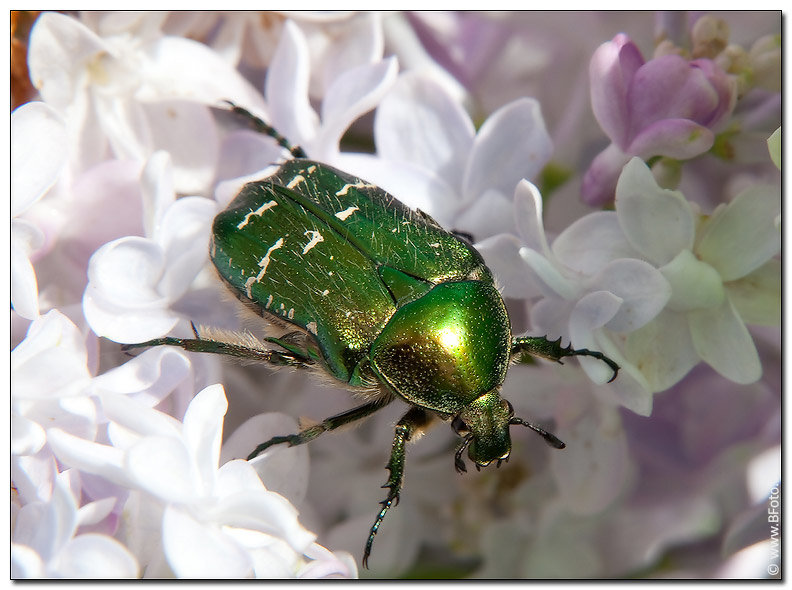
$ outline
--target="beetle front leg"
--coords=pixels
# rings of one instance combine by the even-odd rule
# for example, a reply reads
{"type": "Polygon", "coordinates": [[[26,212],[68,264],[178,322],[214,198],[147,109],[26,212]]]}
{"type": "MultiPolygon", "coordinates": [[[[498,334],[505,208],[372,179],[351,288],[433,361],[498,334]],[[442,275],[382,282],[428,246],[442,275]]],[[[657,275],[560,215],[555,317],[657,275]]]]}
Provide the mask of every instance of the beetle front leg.
{"type": "Polygon", "coordinates": [[[376,400],[326,419],[319,423],[304,429],[296,434],[276,436],[261,444],[248,456],[246,460],[251,460],[271,446],[278,444],[286,444],[290,447],[308,443],[323,433],[340,427],[366,417],[382,408],[390,402],[392,398],[376,400]]]}
{"type": "Polygon", "coordinates": [[[588,356],[602,361],[613,371],[613,375],[608,382],[612,382],[616,377],[620,368],[618,364],[600,352],[587,349],[573,349],[571,344],[566,347],[561,347],[561,337],[554,341],[550,341],[545,337],[516,337],[512,339],[511,353],[512,359],[517,355],[526,354],[543,358],[561,363],[561,358],[569,356],[588,356]]]}
{"type": "Polygon", "coordinates": [[[386,466],[390,473],[387,483],[381,487],[390,489],[387,498],[380,503],[382,507],[372,527],[366,545],[362,561],[363,567],[368,568],[368,559],[370,555],[374,539],[387,512],[394,503],[398,505],[398,500],[403,481],[404,467],[406,454],[405,445],[416,432],[424,429],[434,417],[425,410],[414,406],[408,411],[396,425],[390,460],[386,466]]]}

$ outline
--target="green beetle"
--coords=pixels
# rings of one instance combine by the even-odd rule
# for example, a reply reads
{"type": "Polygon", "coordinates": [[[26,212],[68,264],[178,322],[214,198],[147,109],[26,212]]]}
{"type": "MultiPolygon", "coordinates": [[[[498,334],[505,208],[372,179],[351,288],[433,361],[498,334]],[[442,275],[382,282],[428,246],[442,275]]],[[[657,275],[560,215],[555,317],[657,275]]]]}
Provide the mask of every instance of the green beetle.
{"type": "Polygon", "coordinates": [[[283,329],[282,336],[233,341],[215,332],[194,330],[195,339],[161,338],[133,346],[174,345],[192,351],[218,353],[275,364],[323,370],[345,385],[367,394],[367,402],[292,435],[275,437],[258,446],[247,459],[251,459],[274,444],[303,445],[325,432],[368,416],[398,398],[412,406],[396,425],[385,488],[390,490],[370,530],[362,560],[365,568],[378,530],[389,508],[398,500],[403,480],[406,442],[438,418],[449,422],[462,441],[454,455],[457,472],[467,471],[462,457],[464,450],[477,468],[507,460],[511,449],[509,426],[520,425],[533,429],[557,449],[565,444],[542,428],[514,416],[512,405],[498,394],[511,360],[526,354],[557,361],[566,356],[585,355],[607,362],[615,379],[619,366],[599,352],[562,346],[543,337],[514,337],[504,303],[481,256],[471,245],[447,231],[421,210],[412,210],[375,185],[307,157],[270,126],[234,104],[232,110],[248,118],[258,130],[271,136],[294,156],[265,179],[248,183],[213,223],[210,255],[220,278],[248,308],[283,329]]]}

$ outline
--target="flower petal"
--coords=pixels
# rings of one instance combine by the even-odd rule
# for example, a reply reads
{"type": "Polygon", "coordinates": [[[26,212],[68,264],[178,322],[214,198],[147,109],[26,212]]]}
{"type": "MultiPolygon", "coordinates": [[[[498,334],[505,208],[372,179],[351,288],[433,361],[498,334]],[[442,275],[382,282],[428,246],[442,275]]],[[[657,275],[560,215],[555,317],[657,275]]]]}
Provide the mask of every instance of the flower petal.
{"type": "Polygon", "coordinates": [[[644,64],[644,60],[637,46],[624,34],[618,34],[612,40],[601,45],[593,54],[589,68],[592,108],[599,124],[611,140],[622,148],[626,147],[630,123],[627,102],[627,90],[637,70],[644,64]]]}
{"type": "Polygon", "coordinates": [[[617,312],[605,325],[607,329],[617,332],[632,332],[650,321],[663,309],[671,295],[671,288],[660,272],[644,261],[633,259],[620,259],[612,262],[603,268],[594,279],[589,287],[592,291],[599,290],[608,291],[623,300],[617,312]]]}
{"type": "Polygon", "coordinates": [[[352,123],[360,117],[375,108],[385,94],[396,80],[398,68],[395,57],[375,64],[366,64],[347,70],[336,79],[328,90],[322,103],[321,112],[322,127],[319,136],[311,145],[311,152],[323,155],[329,155],[339,151],[339,144],[343,135],[352,123]]]}
{"type": "Polygon", "coordinates": [[[469,116],[457,101],[453,100],[445,88],[426,76],[416,73],[409,73],[401,75],[377,109],[374,130],[378,155],[387,160],[406,161],[434,171],[459,192],[469,152],[473,142],[475,130],[469,116]]]}
{"type": "Polygon", "coordinates": [[[651,263],[661,266],[669,262],[683,249],[692,249],[695,231],[694,218],[689,204],[682,194],[677,191],[666,190],[659,187],[646,164],[638,158],[632,158],[624,168],[616,187],[616,210],[623,232],[634,248],[651,263]]]}
{"type": "MultiPolygon", "coordinates": [[[[587,348],[591,350],[597,350],[598,346],[593,332],[604,326],[616,315],[622,304],[622,299],[612,293],[605,291],[597,291],[583,296],[576,304],[570,315],[569,324],[569,336],[575,348],[587,348]]],[[[581,366],[592,381],[601,384],[605,383],[612,378],[613,372],[610,368],[599,360],[583,356],[578,357],[581,366]]]]}
{"type": "Polygon", "coordinates": [[[623,347],[625,357],[633,365],[639,368],[647,383],[650,391],[654,392],[663,391],[680,381],[698,362],[698,356],[692,342],[686,314],[663,310],[655,319],[637,330],[628,334],[623,347]]]}
{"type": "Polygon", "coordinates": [[[126,547],[112,537],[93,533],[88,533],[76,537],[68,542],[59,554],[56,561],[50,565],[60,577],[83,579],[98,578],[102,579],[115,578],[134,578],[138,576],[138,565],[135,558],[126,547]]]}
{"type": "Polygon", "coordinates": [[[612,211],[599,211],[584,216],[571,224],[556,237],[552,245],[552,251],[560,263],[573,270],[588,275],[596,273],[613,261],[622,258],[635,258],[637,253],[628,242],[620,226],[616,213],[612,211]]]}
{"type": "Polygon", "coordinates": [[[219,462],[224,418],[228,408],[228,404],[222,384],[215,384],[207,387],[198,393],[190,403],[183,420],[183,434],[184,440],[193,457],[205,485],[214,487],[214,481],[219,462]]]}
{"type": "Polygon", "coordinates": [[[724,287],[721,277],[713,267],[695,256],[690,250],[682,250],[672,261],[662,267],[660,271],[670,285],[672,290],[671,298],[668,303],[670,309],[683,312],[696,309],[716,307],[722,303],[725,297],[724,287]]]}
{"type": "MultiPolygon", "coordinates": [[[[39,316],[38,285],[35,271],[26,251],[19,241],[12,237],[10,250],[11,266],[11,279],[10,283],[11,293],[11,307],[23,318],[33,320],[39,316]]],[[[12,219],[12,224],[19,221],[12,219]]]]}
{"type": "Polygon", "coordinates": [[[163,511],[162,532],[163,547],[168,563],[177,577],[188,578],[232,578],[249,577],[252,573],[252,564],[248,553],[217,526],[205,525],[183,510],[170,506],[163,511]]]}
{"type": "Polygon", "coordinates": [[[469,201],[489,190],[494,190],[506,195],[511,195],[520,180],[536,178],[541,170],[549,160],[552,152],[552,143],[546,128],[539,103],[535,99],[521,98],[502,107],[493,113],[481,127],[475,138],[462,185],[464,192],[464,200],[469,201]]]}
{"type": "Polygon", "coordinates": [[[737,383],[744,384],[753,383],[761,377],[762,369],[758,353],[750,334],[730,301],[727,299],[718,307],[689,312],[688,316],[691,334],[695,348],[700,357],[723,376],[737,383]]]}
{"type": "Polygon", "coordinates": [[[781,251],[781,233],[775,225],[775,220],[781,210],[781,194],[777,187],[761,185],[748,188],[735,197],[725,208],[717,210],[699,240],[696,250],[697,255],[719,271],[724,281],[731,281],[744,276],[757,269],[781,251]]]}
{"type": "Polygon", "coordinates": [[[659,155],[682,160],[689,159],[708,151],[713,145],[715,138],[714,133],[705,127],[687,119],[665,119],[647,126],[638,133],[629,146],[628,153],[637,155],[647,160],[652,157],[659,155]]]}
{"type": "Polygon", "coordinates": [[[282,134],[295,144],[302,145],[313,139],[318,129],[319,119],[309,102],[308,89],[310,74],[310,61],[307,43],[304,35],[292,21],[286,21],[277,49],[267,73],[265,94],[272,119],[282,134]]]}
{"type": "Polygon", "coordinates": [[[542,290],[540,280],[527,265],[520,255],[521,241],[515,236],[508,234],[499,234],[477,243],[476,248],[484,259],[488,267],[492,272],[502,296],[520,299],[532,299],[543,294],[552,294],[542,290]]]}
{"type": "Polygon", "coordinates": [[[514,189],[514,204],[515,224],[520,235],[524,240],[526,248],[532,249],[546,257],[551,255],[543,223],[543,208],[542,197],[536,186],[527,180],[521,180],[514,189]]]}
{"type": "Polygon", "coordinates": [[[727,295],[742,319],[747,324],[754,324],[772,326],[780,325],[781,319],[782,270],[780,260],[772,259],[751,273],[737,280],[726,284],[727,295]]]}
{"type": "Polygon", "coordinates": [[[15,217],[21,214],[48,190],[54,184],[67,160],[68,154],[68,139],[65,125],[59,115],[49,106],[41,102],[29,102],[14,110],[11,115],[11,171],[11,216],[15,217]]]}

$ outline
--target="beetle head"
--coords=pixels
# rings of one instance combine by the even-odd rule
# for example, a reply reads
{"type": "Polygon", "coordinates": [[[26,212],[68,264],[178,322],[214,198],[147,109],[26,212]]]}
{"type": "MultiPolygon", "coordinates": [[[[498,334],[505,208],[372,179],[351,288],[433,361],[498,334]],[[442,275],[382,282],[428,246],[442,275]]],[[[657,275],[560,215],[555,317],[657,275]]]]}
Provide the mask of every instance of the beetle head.
{"type": "Polygon", "coordinates": [[[501,398],[496,389],[479,397],[465,407],[452,421],[452,428],[463,440],[455,455],[455,467],[459,473],[467,471],[461,456],[468,447],[468,455],[478,470],[497,460],[497,466],[508,460],[511,448],[509,428],[512,425],[523,425],[535,431],[551,446],[558,449],[565,449],[565,444],[554,435],[536,425],[515,417],[513,407],[508,401],[501,398]]]}
{"type": "Polygon", "coordinates": [[[497,390],[493,390],[477,398],[467,405],[452,421],[452,427],[459,436],[463,437],[463,441],[457,451],[455,458],[455,465],[458,472],[467,471],[461,456],[466,447],[468,450],[468,456],[474,463],[477,469],[488,465],[493,461],[498,461],[498,465],[509,457],[511,446],[509,428],[511,419],[513,415],[513,408],[509,402],[501,398],[497,390]]]}

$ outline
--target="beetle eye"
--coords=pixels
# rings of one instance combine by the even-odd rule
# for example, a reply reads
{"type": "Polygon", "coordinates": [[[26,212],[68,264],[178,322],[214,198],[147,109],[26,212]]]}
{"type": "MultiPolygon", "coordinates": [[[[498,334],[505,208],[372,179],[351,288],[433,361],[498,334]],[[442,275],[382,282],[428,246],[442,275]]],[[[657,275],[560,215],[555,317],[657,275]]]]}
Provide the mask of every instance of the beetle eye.
{"type": "Polygon", "coordinates": [[[451,426],[455,433],[460,436],[465,436],[469,434],[469,430],[465,422],[457,415],[453,420],[451,426]]]}

